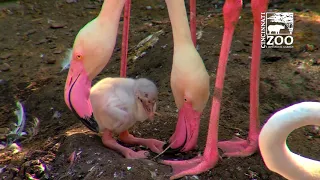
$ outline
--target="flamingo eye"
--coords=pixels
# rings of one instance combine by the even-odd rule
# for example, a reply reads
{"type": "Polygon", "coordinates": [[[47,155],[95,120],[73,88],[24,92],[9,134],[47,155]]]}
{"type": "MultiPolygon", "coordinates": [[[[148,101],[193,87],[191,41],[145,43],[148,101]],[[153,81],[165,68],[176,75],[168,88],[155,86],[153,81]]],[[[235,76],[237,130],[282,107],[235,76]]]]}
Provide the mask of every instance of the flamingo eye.
{"type": "Polygon", "coordinates": [[[82,56],[80,55],[76,55],[77,60],[81,60],[82,58],[82,56]]]}
{"type": "Polygon", "coordinates": [[[187,99],[185,97],[184,101],[187,102],[187,99]]]}

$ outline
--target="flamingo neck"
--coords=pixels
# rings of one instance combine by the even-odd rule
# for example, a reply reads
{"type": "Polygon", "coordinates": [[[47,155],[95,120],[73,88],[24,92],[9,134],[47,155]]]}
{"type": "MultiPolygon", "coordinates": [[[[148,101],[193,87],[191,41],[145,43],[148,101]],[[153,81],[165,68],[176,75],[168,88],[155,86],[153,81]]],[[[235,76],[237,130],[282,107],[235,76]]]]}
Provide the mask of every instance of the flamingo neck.
{"type": "Polygon", "coordinates": [[[320,103],[314,102],[304,102],[292,106],[282,110],[273,115],[268,121],[265,125],[261,131],[259,139],[259,143],[260,149],[263,159],[265,163],[269,169],[280,174],[286,178],[294,180],[305,179],[320,179],[320,162],[303,157],[294,153],[290,151],[286,143],[286,140],[289,134],[296,129],[308,125],[320,125],[320,103]]]}
{"type": "Polygon", "coordinates": [[[170,19],[173,33],[174,46],[176,47],[187,43],[192,45],[193,46],[190,29],[186,12],[185,4],[184,0],[166,0],[166,2],[170,19]]]}
{"type": "Polygon", "coordinates": [[[85,26],[85,30],[89,37],[88,38],[96,39],[93,42],[85,41],[82,43],[86,43],[87,46],[92,46],[94,50],[93,56],[88,57],[89,61],[84,62],[85,69],[89,77],[92,81],[103,69],[108,63],[111,57],[116,43],[116,39],[118,30],[121,13],[124,6],[126,0],[105,0],[102,6],[100,13],[97,18],[93,20],[85,26]]]}
{"type": "Polygon", "coordinates": [[[110,20],[118,24],[120,19],[121,14],[126,0],[105,0],[103,3],[100,13],[98,17],[99,17],[99,19],[107,20],[111,21],[110,20]]]}

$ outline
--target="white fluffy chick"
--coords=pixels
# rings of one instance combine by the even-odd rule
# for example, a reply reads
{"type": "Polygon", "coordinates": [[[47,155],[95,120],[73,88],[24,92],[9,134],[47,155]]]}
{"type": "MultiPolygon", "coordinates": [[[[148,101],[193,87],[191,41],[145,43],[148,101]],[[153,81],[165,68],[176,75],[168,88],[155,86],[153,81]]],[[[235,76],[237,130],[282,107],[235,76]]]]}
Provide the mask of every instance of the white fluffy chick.
{"type": "Polygon", "coordinates": [[[128,129],[132,127],[138,120],[142,122],[148,119],[153,120],[156,109],[156,103],[158,95],[158,91],[156,85],[150,80],[143,78],[138,79],[124,78],[105,78],[98,82],[91,88],[90,99],[93,110],[93,114],[99,126],[99,130],[103,133],[102,138],[104,145],[121,153],[127,158],[135,159],[138,158],[146,158],[149,154],[145,151],[135,152],[118,144],[112,137],[112,133],[120,134],[120,140],[129,144],[140,144],[149,147],[153,152],[160,153],[162,150],[163,142],[153,139],[148,139],[136,138],[128,133],[128,129]]]}

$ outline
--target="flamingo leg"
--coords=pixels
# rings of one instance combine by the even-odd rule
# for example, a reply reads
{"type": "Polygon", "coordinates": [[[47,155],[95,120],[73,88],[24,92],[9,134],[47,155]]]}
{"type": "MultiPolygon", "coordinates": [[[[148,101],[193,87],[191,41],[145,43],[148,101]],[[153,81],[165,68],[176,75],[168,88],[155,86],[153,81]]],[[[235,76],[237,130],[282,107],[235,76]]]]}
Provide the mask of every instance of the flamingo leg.
{"type": "Polygon", "coordinates": [[[123,26],[122,43],[121,59],[120,76],[122,77],[126,77],[127,64],[128,46],[129,27],[130,21],[130,14],[131,4],[131,0],[127,0],[125,4],[124,11],[124,19],[123,26]]]}
{"type": "Polygon", "coordinates": [[[156,153],[160,153],[164,150],[163,149],[164,142],[154,139],[147,139],[134,137],[133,135],[129,134],[129,132],[127,131],[123,131],[125,132],[120,133],[119,139],[123,142],[128,144],[135,145],[137,144],[142,145],[147,147],[152,151],[156,153]]]}
{"type": "Polygon", "coordinates": [[[131,159],[135,159],[146,158],[149,156],[149,152],[147,151],[140,151],[136,152],[132,150],[117,143],[117,142],[112,136],[112,132],[106,129],[105,129],[102,136],[102,141],[105,146],[116,151],[121,153],[125,158],[131,159]]]}
{"type": "Polygon", "coordinates": [[[194,44],[195,47],[196,45],[196,39],[197,41],[196,36],[196,0],[190,0],[190,27],[192,40],[194,44]]]}
{"type": "Polygon", "coordinates": [[[222,46],[220,51],[220,55],[214,92],[212,103],[208,133],[205,150],[203,155],[190,160],[180,161],[163,161],[164,164],[172,166],[174,174],[170,179],[175,179],[180,178],[184,176],[189,175],[199,174],[212,168],[213,168],[219,159],[218,149],[217,145],[218,141],[218,127],[223,86],[229,52],[235,27],[236,23],[237,24],[242,6],[242,1],[236,0],[226,0],[223,8],[224,22],[224,30],[222,42],[222,46]]]}
{"type": "Polygon", "coordinates": [[[268,0],[251,0],[251,4],[254,21],[253,39],[252,50],[252,57],[250,79],[250,117],[249,132],[248,137],[246,140],[239,138],[235,137],[228,141],[223,141],[218,143],[218,147],[224,151],[224,156],[231,157],[244,157],[249,156],[255,153],[258,148],[258,139],[260,131],[260,125],[258,107],[259,109],[259,74],[260,66],[261,44],[261,39],[260,41],[261,33],[261,12],[265,12],[268,4],[268,0]]]}

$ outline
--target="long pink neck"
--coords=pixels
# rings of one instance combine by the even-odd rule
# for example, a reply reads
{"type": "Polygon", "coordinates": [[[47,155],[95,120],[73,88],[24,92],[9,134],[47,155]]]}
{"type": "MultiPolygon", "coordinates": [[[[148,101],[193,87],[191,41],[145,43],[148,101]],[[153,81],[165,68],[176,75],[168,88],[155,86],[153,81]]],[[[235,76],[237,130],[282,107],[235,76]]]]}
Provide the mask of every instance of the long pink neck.
{"type": "Polygon", "coordinates": [[[120,17],[126,0],[105,0],[102,6],[100,13],[98,17],[100,19],[106,19],[110,21],[114,21],[117,24],[119,24],[120,17]]]}
{"type": "Polygon", "coordinates": [[[166,2],[170,19],[172,27],[173,34],[174,44],[175,47],[180,45],[182,44],[189,43],[193,44],[191,37],[190,26],[189,28],[188,20],[186,12],[185,4],[184,0],[166,0],[166,2]]]}
{"type": "Polygon", "coordinates": [[[121,14],[126,0],[105,0],[98,17],[91,22],[87,24],[86,28],[95,33],[93,35],[95,39],[100,39],[103,41],[96,41],[100,44],[88,44],[91,46],[97,46],[98,49],[95,51],[104,51],[99,53],[105,56],[96,58],[93,66],[91,61],[86,61],[85,64],[90,79],[93,80],[103,69],[108,63],[113,53],[116,42],[121,14]]]}

